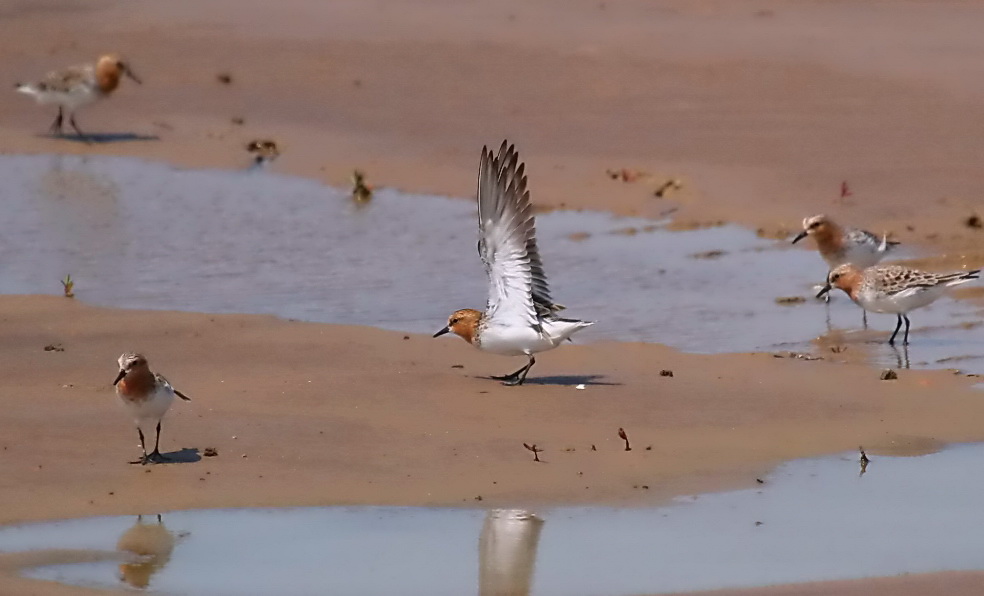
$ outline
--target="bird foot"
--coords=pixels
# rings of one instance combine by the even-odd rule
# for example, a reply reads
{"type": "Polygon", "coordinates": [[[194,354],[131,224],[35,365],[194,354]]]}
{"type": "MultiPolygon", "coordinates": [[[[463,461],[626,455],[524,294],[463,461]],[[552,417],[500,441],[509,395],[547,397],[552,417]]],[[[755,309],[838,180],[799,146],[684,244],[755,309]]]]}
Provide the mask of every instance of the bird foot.
{"type": "Polygon", "coordinates": [[[131,464],[138,464],[145,465],[149,464],[166,463],[172,460],[163,455],[159,451],[155,451],[150,454],[146,454],[140,459],[129,462],[131,464]]]}
{"type": "Polygon", "coordinates": [[[519,372],[508,375],[500,376],[491,376],[490,378],[494,380],[501,381],[503,385],[508,386],[512,386],[521,385],[525,379],[521,378],[519,372]]]}

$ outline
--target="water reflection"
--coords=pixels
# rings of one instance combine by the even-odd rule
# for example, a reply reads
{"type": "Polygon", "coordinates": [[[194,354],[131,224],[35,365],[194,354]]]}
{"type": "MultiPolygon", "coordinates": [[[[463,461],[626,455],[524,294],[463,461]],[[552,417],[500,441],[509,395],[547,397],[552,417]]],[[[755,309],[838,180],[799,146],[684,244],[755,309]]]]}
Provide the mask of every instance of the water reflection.
{"type": "Polygon", "coordinates": [[[479,541],[479,596],[526,596],[530,594],[533,580],[537,547],[544,521],[532,513],[519,509],[491,510],[486,514],[479,541]]]}
{"type": "Polygon", "coordinates": [[[149,586],[152,576],[165,567],[170,559],[176,543],[176,536],[163,525],[162,515],[157,515],[155,521],[145,522],[142,516],[138,516],[136,522],[120,536],[117,545],[117,550],[132,555],[128,561],[119,565],[120,579],[132,587],[143,589],[149,586]]]}
{"type": "Polygon", "coordinates": [[[898,368],[905,369],[910,369],[909,350],[908,344],[902,343],[901,348],[895,345],[889,344],[896,357],[896,364],[898,368]]]}
{"type": "MultiPolygon", "coordinates": [[[[144,568],[134,581],[159,593],[207,596],[303,596],[326,594],[458,596],[462,594],[568,596],[657,594],[922,573],[984,570],[984,510],[980,505],[984,476],[966,473],[984,460],[984,445],[964,445],[917,457],[876,456],[859,470],[859,451],[824,458],[793,461],[783,465],[751,489],[689,497],[671,506],[633,509],[557,508],[544,512],[545,522],[523,510],[492,512],[452,508],[346,507],[180,511],[166,514],[170,525],[195,532],[185,540],[173,539],[146,518],[132,530],[133,518],[101,517],[0,528],[0,551],[63,549],[109,550],[124,532],[148,536],[144,556],[155,559],[157,570],[144,568]]],[[[43,564],[22,572],[30,577],[105,589],[119,588],[118,560],[43,564]]],[[[891,442],[876,432],[862,449],[883,449],[891,442]]]]}

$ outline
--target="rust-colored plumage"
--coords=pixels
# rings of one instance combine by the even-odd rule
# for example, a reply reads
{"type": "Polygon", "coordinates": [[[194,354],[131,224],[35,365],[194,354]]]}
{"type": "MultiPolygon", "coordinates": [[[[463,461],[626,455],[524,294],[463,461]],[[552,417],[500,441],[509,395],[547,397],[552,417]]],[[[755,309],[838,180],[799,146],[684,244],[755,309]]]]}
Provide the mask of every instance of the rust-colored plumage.
{"type": "Polygon", "coordinates": [[[472,344],[477,336],[478,327],[484,314],[479,311],[474,309],[461,309],[454,312],[449,318],[448,329],[468,342],[472,344]]]}

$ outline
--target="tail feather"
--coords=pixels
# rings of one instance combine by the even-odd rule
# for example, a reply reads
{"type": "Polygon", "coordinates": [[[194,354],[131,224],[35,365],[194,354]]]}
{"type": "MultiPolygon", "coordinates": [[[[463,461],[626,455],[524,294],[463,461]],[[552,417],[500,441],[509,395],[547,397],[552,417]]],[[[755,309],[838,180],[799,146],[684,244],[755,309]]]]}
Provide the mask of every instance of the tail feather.
{"type": "Polygon", "coordinates": [[[939,283],[949,286],[961,284],[975,279],[979,279],[981,270],[979,269],[966,272],[956,272],[942,275],[938,277],[939,283]]]}
{"type": "Polygon", "coordinates": [[[585,328],[594,324],[594,322],[583,321],[574,319],[551,318],[543,321],[542,324],[546,333],[552,338],[554,342],[559,342],[565,340],[570,340],[572,335],[585,328]]]}

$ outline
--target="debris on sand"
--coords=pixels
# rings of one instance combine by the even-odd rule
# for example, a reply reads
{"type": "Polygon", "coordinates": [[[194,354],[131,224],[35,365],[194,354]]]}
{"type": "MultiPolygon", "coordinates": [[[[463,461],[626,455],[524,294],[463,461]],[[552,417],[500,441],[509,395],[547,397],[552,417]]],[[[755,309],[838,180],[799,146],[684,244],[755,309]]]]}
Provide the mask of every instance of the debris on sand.
{"type": "Polygon", "coordinates": [[[627,168],[621,168],[617,169],[610,169],[606,170],[606,174],[610,179],[630,183],[638,181],[639,179],[649,175],[644,172],[638,170],[627,168]]]}
{"type": "Polygon", "coordinates": [[[842,181],[840,188],[840,200],[842,201],[847,198],[853,196],[853,192],[850,189],[847,181],[842,181]]]}
{"type": "Polygon", "coordinates": [[[213,457],[218,456],[218,450],[213,447],[206,447],[201,454],[205,457],[213,457]]]}
{"type": "Polygon", "coordinates": [[[964,221],[965,226],[969,228],[976,229],[980,229],[984,226],[984,222],[981,217],[976,214],[972,214],[971,216],[967,217],[964,221]]]}
{"type": "Polygon", "coordinates": [[[820,356],[811,355],[811,354],[788,351],[786,352],[781,352],[773,353],[773,358],[792,358],[799,359],[807,361],[823,360],[824,358],[820,356]]]}
{"type": "Polygon", "coordinates": [[[358,204],[363,204],[367,203],[372,199],[373,193],[373,187],[366,183],[364,172],[358,169],[352,171],[351,180],[353,186],[351,194],[352,200],[358,204]]]}
{"type": "Polygon", "coordinates": [[[274,160],[280,155],[280,151],[276,142],[270,139],[257,139],[249,142],[246,146],[247,151],[253,155],[256,164],[268,163],[274,160]]]}
{"type": "Polygon", "coordinates": [[[230,73],[227,72],[217,73],[216,78],[219,83],[226,85],[232,84],[232,77],[230,73]]]}
{"type": "Polygon", "coordinates": [[[44,351],[49,352],[53,351],[58,352],[64,352],[65,348],[59,343],[57,344],[49,344],[44,346],[44,351]]]}
{"type": "Polygon", "coordinates": [[[654,196],[658,198],[663,198],[669,190],[678,190],[683,187],[683,183],[678,179],[672,178],[665,181],[654,190],[654,196]]]}
{"type": "Polygon", "coordinates": [[[668,369],[663,369],[658,373],[663,377],[671,377],[671,379],[674,375],[673,371],[668,369]]]}
{"type": "Polygon", "coordinates": [[[711,250],[692,254],[690,257],[696,259],[715,259],[725,255],[727,252],[723,250],[711,250]]]}
{"type": "Polygon", "coordinates": [[[898,377],[896,371],[892,369],[885,369],[881,371],[880,380],[897,380],[898,377]]]}
{"type": "Polygon", "coordinates": [[[531,445],[524,442],[523,445],[527,450],[531,451],[534,455],[534,461],[537,462],[541,461],[537,455],[544,450],[537,448],[536,444],[531,445]]]}
{"type": "Polygon", "coordinates": [[[776,227],[761,227],[756,229],[756,234],[759,238],[775,240],[786,240],[795,233],[789,228],[780,225],[776,227]]]}
{"type": "Polygon", "coordinates": [[[777,304],[786,306],[800,304],[807,302],[805,298],[801,296],[787,296],[783,297],[779,297],[775,298],[776,305],[777,304]]]}
{"type": "Polygon", "coordinates": [[[618,430],[618,437],[625,441],[625,451],[631,451],[630,444],[626,433],[623,428],[620,427],[618,430]]]}

